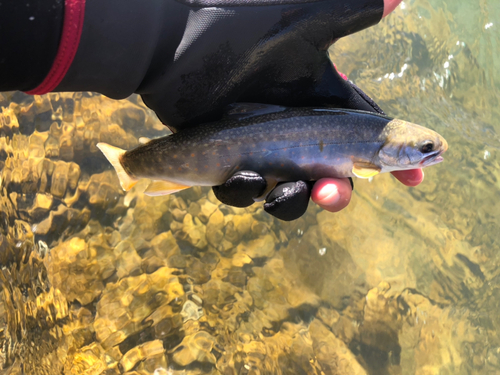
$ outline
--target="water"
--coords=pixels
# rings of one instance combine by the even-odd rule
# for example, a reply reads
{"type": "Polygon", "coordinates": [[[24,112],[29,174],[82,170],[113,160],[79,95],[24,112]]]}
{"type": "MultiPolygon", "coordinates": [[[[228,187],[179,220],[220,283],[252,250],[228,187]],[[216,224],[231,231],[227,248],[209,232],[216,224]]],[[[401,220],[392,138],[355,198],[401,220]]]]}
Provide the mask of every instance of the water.
{"type": "Polygon", "coordinates": [[[35,98],[11,92],[0,96],[1,151],[0,248],[2,296],[0,306],[0,365],[6,374],[299,374],[500,374],[500,225],[500,128],[500,32],[500,3],[493,1],[423,1],[405,2],[394,14],[374,28],[339,41],[330,53],[338,67],[374,98],[388,114],[433,128],[446,138],[450,146],[443,163],[426,170],[425,182],[416,188],[405,188],[389,175],[376,176],[372,181],[356,180],[353,200],[345,211],[332,215],[311,204],[305,216],[294,222],[283,224],[263,213],[261,205],[242,210],[219,205],[208,189],[193,188],[171,197],[150,198],[133,191],[124,195],[110,166],[94,146],[97,141],[108,141],[127,149],[135,146],[140,136],[157,137],[166,131],[135,96],[119,103],[91,93],[51,94],[35,98]]]}

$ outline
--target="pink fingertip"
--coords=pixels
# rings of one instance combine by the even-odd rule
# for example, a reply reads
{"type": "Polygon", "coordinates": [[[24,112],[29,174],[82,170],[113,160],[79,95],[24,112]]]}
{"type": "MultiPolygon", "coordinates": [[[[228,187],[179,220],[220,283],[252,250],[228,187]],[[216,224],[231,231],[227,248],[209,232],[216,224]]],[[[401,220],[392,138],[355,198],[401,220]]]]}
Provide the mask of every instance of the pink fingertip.
{"type": "Polygon", "coordinates": [[[316,195],[316,199],[318,203],[333,205],[338,202],[340,198],[339,191],[338,187],[334,184],[326,184],[320,188],[316,195]]]}
{"type": "Polygon", "coordinates": [[[382,18],[386,17],[388,15],[403,1],[401,0],[384,0],[384,10],[382,18]]]}
{"type": "Polygon", "coordinates": [[[348,79],[348,77],[337,69],[336,65],[333,63],[334,66],[337,72],[343,79],[347,81],[348,79]]]}
{"type": "Polygon", "coordinates": [[[396,171],[392,172],[393,176],[397,178],[400,182],[407,186],[409,186],[413,187],[418,185],[422,182],[424,178],[424,174],[422,170],[420,169],[413,169],[415,170],[410,170],[396,171]]]}
{"type": "Polygon", "coordinates": [[[349,181],[345,179],[328,179],[321,179],[315,183],[311,196],[313,201],[326,210],[333,212],[339,211],[346,207],[350,202],[352,190],[349,181]]]}

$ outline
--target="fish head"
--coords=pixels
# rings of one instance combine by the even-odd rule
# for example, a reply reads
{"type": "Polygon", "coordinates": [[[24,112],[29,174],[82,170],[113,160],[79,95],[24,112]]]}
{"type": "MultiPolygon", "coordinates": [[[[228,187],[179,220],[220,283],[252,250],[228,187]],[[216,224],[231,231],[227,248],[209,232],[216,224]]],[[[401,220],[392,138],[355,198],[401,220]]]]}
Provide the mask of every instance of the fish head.
{"type": "Polygon", "coordinates": [[[443,161],[442,155],[448,148],[448,143],[443,137],[433,130],[408,122],[394,119],[388,123],[382,135],[384,143],[379,152],[379,156],[380,162],[386,171],[390,171],[410,169],[417,169],[433,165],[443,161]]]}

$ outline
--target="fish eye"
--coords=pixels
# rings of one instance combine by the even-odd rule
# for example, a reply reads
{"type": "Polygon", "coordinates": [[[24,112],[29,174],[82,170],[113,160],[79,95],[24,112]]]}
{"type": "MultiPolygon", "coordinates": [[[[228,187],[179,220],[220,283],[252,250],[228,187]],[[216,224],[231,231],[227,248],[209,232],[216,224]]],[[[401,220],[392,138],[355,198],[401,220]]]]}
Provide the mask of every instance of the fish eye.
{"type": "Polygon", "coordinates": [[[432,141],[425,141],[420,147],[420,151],[423,153],[429,153],[433,151],[434,147],[434,145],[432,141]]]}

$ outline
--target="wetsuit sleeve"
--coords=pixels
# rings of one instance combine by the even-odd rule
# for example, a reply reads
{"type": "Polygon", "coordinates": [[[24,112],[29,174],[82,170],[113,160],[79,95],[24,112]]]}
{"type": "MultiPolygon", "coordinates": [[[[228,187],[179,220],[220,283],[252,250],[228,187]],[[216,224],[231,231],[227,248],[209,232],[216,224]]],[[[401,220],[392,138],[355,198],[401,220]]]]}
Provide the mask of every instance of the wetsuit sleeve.
{"type": "Polygon", "coordinates": [[[52,91],[95,91],[116,99],[138,93],[159,118],[174,131],[218,118],[228,104],[238,101],[253,101],[295,106],[300,105],[322,105],[364,109],[364,100],[333,71],[327,53],[328,47],[337,39],[375,24],[382,18],[384,0],[50,0],[0,0],[0,90],[21,90],[31,94],[42,94],[52,91]]]}
{"type": "Polygon", "coordinates": [[[0,91],[22,90],[27,91],[39,85],[47,75],[50,70],[58,49],[62,31],[64,11],[64,0],[7,0],[0,2],[0,91]]]}

